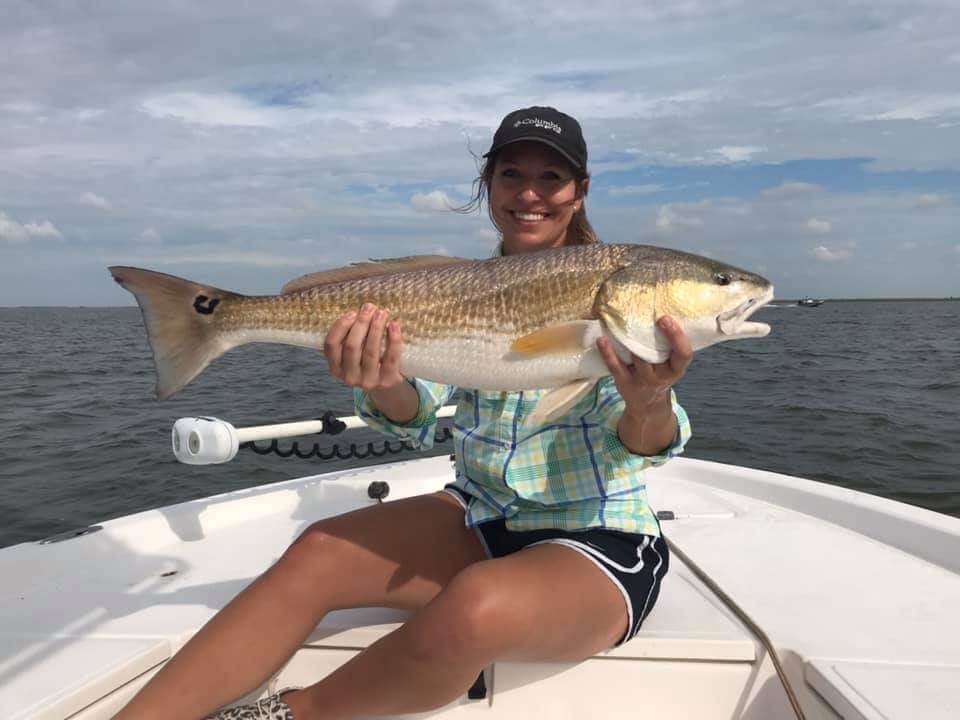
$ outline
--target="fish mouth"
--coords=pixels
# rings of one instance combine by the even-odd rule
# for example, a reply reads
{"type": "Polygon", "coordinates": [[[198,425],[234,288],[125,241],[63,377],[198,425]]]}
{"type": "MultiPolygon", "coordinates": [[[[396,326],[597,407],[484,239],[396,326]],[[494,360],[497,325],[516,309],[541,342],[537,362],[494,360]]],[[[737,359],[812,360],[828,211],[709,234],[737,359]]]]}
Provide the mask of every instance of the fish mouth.
{"type": "Polygon", "coordinates": [[[757,322],[747,322],[748,317],[773,299],[774,290],[771,285],[761,296],[749,298],[734,308],[719,314],[716,319],[719,332],[723,335],[741,337],[750,336],[761,337],[769,334],[771,329],[768,324],[757,322]]]}

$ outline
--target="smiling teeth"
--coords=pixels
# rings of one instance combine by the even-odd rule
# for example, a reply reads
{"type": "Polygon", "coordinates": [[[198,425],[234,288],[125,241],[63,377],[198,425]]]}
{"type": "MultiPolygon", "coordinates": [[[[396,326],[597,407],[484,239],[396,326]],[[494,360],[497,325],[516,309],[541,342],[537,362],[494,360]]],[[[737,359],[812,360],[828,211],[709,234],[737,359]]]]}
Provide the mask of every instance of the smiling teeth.
{"type": "Polygon", "coordinates": [[[547,217],[543,214],[514,212],[515,217],[521,220],[526,220],[530,221],[541,220],[547,217]]]}

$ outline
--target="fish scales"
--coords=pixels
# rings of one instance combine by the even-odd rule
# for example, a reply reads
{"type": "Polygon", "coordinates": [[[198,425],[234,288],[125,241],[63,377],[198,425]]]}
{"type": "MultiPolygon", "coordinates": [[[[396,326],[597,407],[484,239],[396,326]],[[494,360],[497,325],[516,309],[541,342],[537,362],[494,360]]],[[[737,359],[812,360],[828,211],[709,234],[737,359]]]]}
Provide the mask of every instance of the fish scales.
{"type": "Polygon", "coordinates": [[[595,294],[605,275],[617,268],[624,254],[618,246],[591,246],[588,252],[562,254],[548,262],[537,261],[534,256],[517,256],[464,265],[334,283],[287,295],[238,297],[225,302],[217,323],[224,331],[277,330],[300,332],[324,332],[336,319],[368,302],[380,307],[401,324],[406,343],[478,331],[494,334],[523,334],[560,319],[590,318],[595,294]]]}

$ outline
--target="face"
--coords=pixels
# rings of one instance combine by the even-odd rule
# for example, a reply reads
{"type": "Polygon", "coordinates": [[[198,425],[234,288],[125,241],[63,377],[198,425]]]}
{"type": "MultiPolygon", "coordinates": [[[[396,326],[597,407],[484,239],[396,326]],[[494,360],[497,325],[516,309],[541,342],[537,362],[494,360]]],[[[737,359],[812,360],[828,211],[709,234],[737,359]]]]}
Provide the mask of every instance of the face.
{"type": "Polygon", "coordinates": [[[497,155],[489,190],[489,201],[492,218],[503,236],[503,254],[521,253],[565,245],[567,238],[567,229],[574,214],[580,207],[589,181],[585,179],[578,185],[570,165],[560,153],[541,143],[533,142],[520,142],[506,147],[497,155]]]}

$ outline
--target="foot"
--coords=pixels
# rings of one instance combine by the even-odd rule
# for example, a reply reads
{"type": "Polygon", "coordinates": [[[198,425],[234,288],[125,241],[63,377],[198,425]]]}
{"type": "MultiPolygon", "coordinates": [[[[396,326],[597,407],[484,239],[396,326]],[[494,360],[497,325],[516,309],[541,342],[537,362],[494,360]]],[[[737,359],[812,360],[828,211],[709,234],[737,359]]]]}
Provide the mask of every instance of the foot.
{"type": "Polygon", "coordinates": [[[227,708],[205,718],[205,720],[294,720],[293,709],[287,704],[285,696],[300,689],[298,688],[290,688],[251,704],[227,708]]]}

